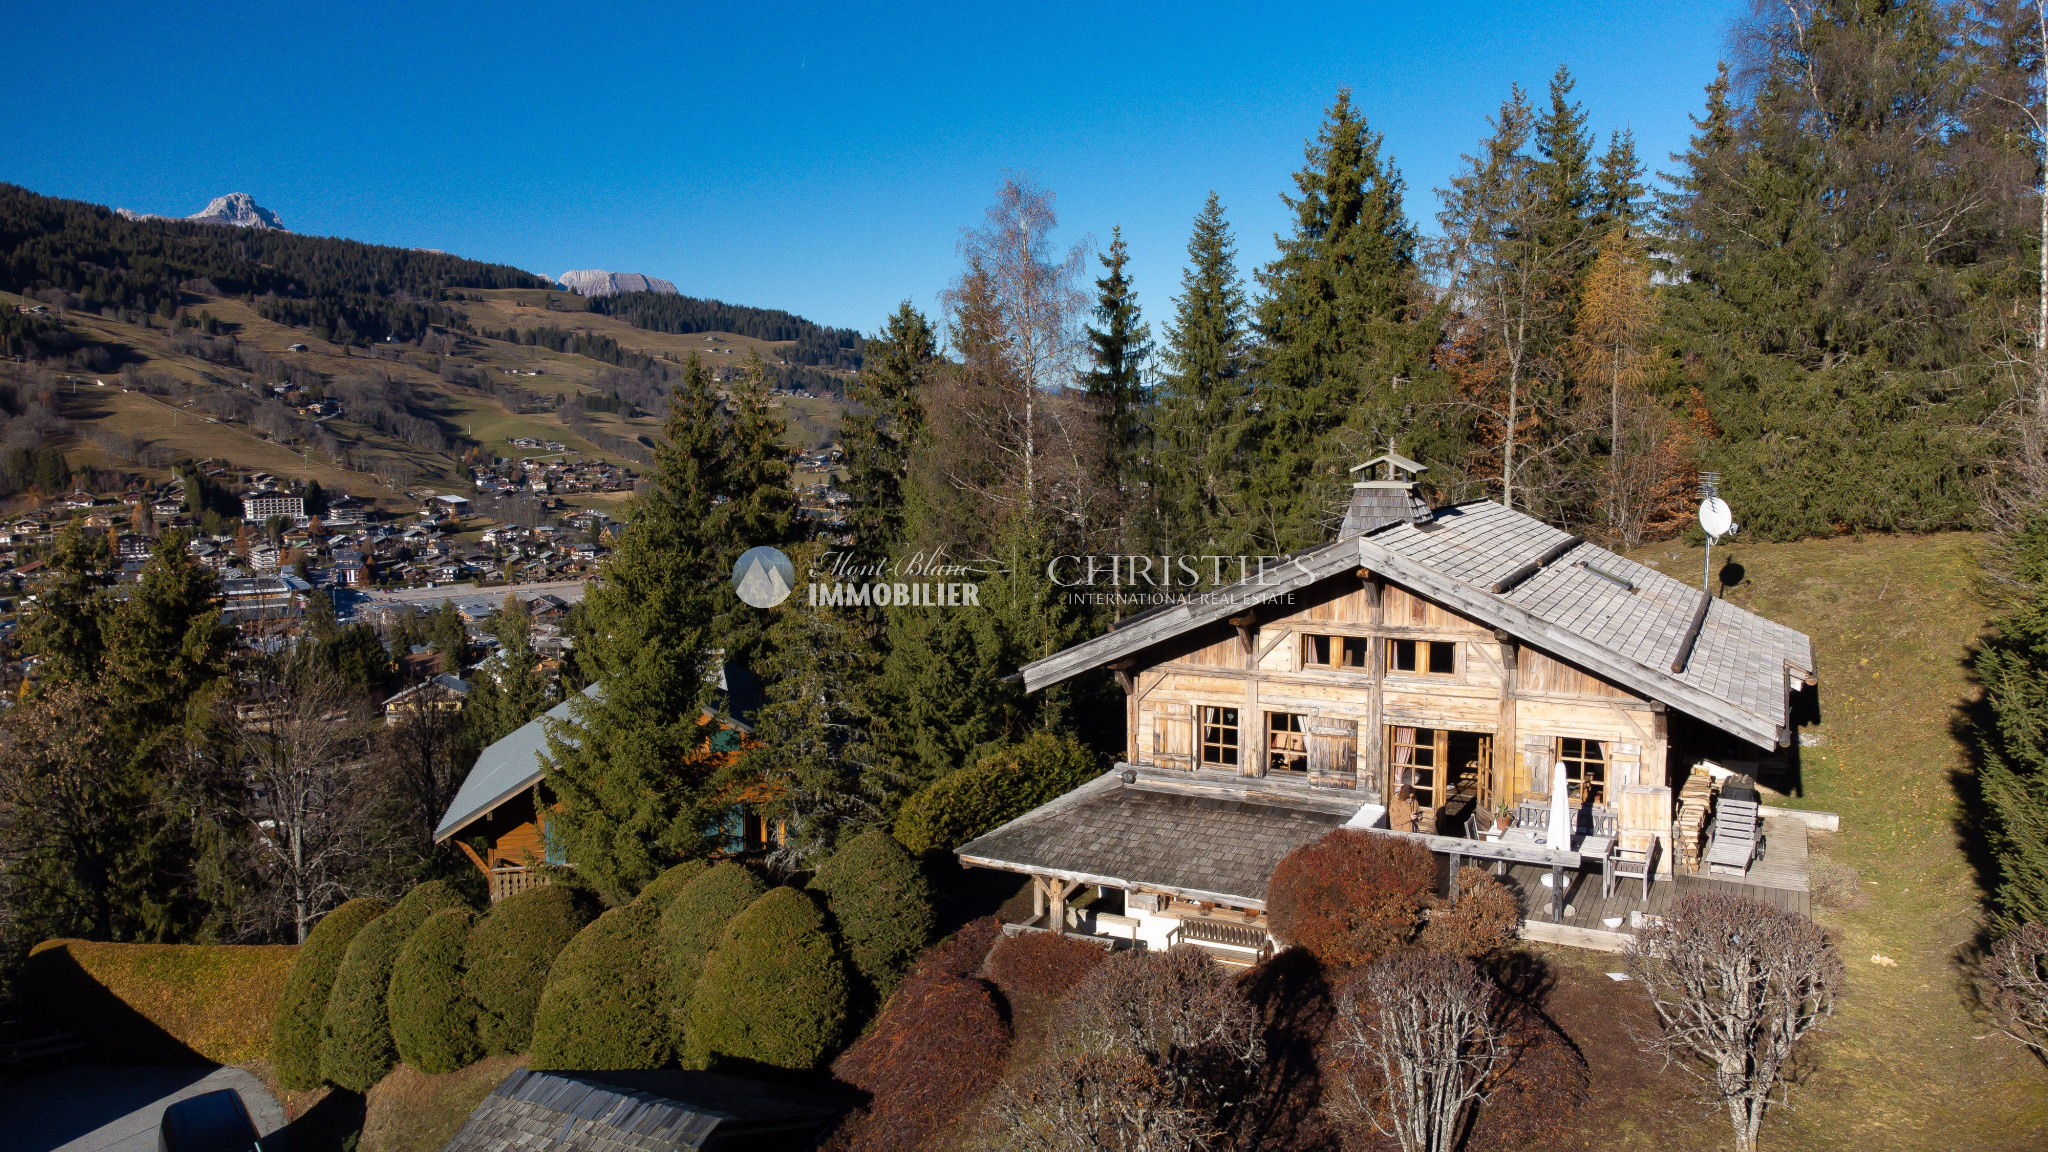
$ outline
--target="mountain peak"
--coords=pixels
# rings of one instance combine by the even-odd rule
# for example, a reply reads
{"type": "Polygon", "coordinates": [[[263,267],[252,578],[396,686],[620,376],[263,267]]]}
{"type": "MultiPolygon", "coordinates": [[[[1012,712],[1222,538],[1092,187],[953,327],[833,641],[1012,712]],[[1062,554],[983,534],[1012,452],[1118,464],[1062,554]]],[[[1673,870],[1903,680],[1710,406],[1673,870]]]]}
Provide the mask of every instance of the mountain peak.
{"type": "Polygon", "coordinates": [[[675,295],[680,293],[672,282],[635,273],[616,273],[600,270],[572,270],[562,274],[557,281],[569,290],[587,297],[606,296],[620,293],[641,291],[675,295]]]}
{"type": "MultiPolygon", "coordinates": [[[[241,191],[213,198],[204,209],[183,219],[187,221],[261,229],[285,231],[282,219],[274,213],[258,205],[250,194],[241,191]]],[[[124,208],[117,208],[115,213],[129,220],[150,220],[179,219],[153,214],[140,214],[124,208]]]]}

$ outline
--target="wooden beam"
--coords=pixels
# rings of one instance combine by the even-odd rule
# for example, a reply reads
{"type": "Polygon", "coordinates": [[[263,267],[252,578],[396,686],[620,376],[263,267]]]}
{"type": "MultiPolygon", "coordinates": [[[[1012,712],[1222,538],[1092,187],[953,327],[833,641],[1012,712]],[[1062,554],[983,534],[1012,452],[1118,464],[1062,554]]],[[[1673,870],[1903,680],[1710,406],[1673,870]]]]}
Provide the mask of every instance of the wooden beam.
{"type": "Polygon", "coordinates": [[[1550,871],[1552,895],[1552,923],[1561,922],[1564,904],[1564,891],[1563,868],[1553,865],[1550,871]]]}
{"type": "Polygon", "coordinates": [[[1492,584],[1491,591],[1497,595],[1505,594],[1585,541],[1582,536],[1573,535],[1555,544],[1537,557],[1515,569],[1492,584]]]}
{"type": "Polygon", "coordinates": [[[1247,656],[1253,655],[1255,648],[1254,630],[1256,626],[1256,614],[1248,612],[1240,616],[1230,618],[1227,622],[1235,629],[1243,653],[1247,656]]]}
{"type": "Polygon", "coordinates": [[[1671,673],[1680,674],[1684,672],[1688,664],[1712,602],[1711,592],[1703,591],[1700,600],[1687,630],[1679,644],[1676,655],[1670,667],[1671,673]]]}

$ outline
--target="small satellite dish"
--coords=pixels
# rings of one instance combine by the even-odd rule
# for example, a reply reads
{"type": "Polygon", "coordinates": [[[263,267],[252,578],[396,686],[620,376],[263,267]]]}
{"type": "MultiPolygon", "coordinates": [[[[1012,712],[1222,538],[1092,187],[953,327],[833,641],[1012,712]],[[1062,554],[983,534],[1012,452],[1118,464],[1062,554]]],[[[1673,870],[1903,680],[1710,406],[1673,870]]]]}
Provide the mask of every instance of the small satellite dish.
{"type": "Polygon", "coordinates": [[[1731,511],[1728,505],[1717,496],[1709,496],[1701,502],[1698,514],[1699,522],[1708,536],[1716,539],[1729,533],[1733,525],[1731,511]]]}

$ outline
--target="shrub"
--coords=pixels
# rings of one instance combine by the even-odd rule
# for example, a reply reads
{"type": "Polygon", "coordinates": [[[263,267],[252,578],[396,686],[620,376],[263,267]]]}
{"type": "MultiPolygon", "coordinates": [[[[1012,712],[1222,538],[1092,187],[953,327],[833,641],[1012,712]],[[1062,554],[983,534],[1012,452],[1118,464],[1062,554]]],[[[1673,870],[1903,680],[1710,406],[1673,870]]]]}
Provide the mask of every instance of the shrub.
{"type": "Polygon", "coordinates": [[[930,887],[918,865],[895,839],[876,828],[848,840],[818,871],[808,887],[824,897],[853,966],[878,1002],[887,998],[907,967],[929,941],[934,919],[930,887]]]}
{"type": "Polygon", "coordinates": [[[1026,932],[999,941],[987,958],[989,973],[997,986],[1013,999],[1020,995],[1054,998],[1061,997],[1104,962],[1106,955],[1101,948],[1091,943],[1045,932],[1026,932]]]}
{"type": "Polygon", "coordinates": [[[1207,954],[1189,945],[1160,952],[1124,952],[1095,968],[1063,1005],[1064,1014],[1044,1065],[1005,1088],[989,1111],[998,1143],[1016,1147],[1201,1148],[1228,1129],[1240,1106],[1250,1097],[1265,1057],[1260,1016],[1234,979],[1224,973],[1207,954]]]}
{"type": "Polygon", "coordinates": [[[1507,948],[1517,939],[1523,912],[1517,895],[1481,868],[1466,866],[1457,873],[1457,896],[1454,903],[1447,898],[1435,898],[1419,941],[1424,948],[1477,960],[1507,948]]]}
{"type": "Polygon", "coordinates": [[[2025,924],[1996,940],[1982,966],[1984,988],[1982,996],[1995,1025],[2009,1036],[2040,1054],[2048,1055],[2048,925],[2025,924]]]}
{"type": "Polygon", "coordinates": [[[392,966],[404,944],[432,912],[463,904],[455,889],[440,880],[418,885],[387,912],[366,924],[350,943],[336,977],[322,1025],[320,1063],[322,1078],[350,1091],[365,1092],[394,1066],[397,1056],[390,1031],[387,996],[392,966]]]}
{"type": "Polygon", "coordinates": [[[27,1037],[61,1031],[75,1033],[86,1049],[77,1058],[94,1064],[163,1064],[239,1063],[267,1055],[272,1045],[277,1011],[300,948],[287,945],[170,945],[110,943],[58,939],[35,944],[13,990],[27,1037]]]}
{"type": "Polygon", "coordinates": [[[1435,883],[1435,865],[1429,850],[1405,839],[1359,830],[1338,829],[1289,853],[1274,869],[1268,888],[1267,903],[1273,934],[1285,944],[1304,947],[1328,968],[1346,968],[1366,963],[1412,940],[1435,883]]]}
{"type": "Polygon", "coordinates": [[[581,892],[566,885],[553,884],[520,892],[496,904],[472,929],[466,948],[467,985],[475,1008],[478,1037],[487,1054],[504,1055],[526,1051],[532,1039],[534,1014],[558,953],[592,920],[581,892]]]}
{"type": "Polygon", "coordinates": [[[661,914],[659,933],[660,950],[666,967],[665,1001],[680,1033],[705,958],[715,947],[727,923],[761,897],[767,889],[753,872],[741,864],[728,861],[719,863],[690,881],[661,914]]]}
{"type": "Polygon", "coordinates": [[[647,1069],[663,1066],[673,1052],[672,1024],[662,1002],[662,962],[657,943],[660,913],[653,904],[637,902],[607,911],[577,935],[556,958],[534,1017],[530,1066],[537,1069],[647,1069]]]}
{"type": "Polygon", "coordinates": [[[445,908],[430,915],[403,945],[393,967],[388,996],[390,1024],[397,1055],[403,1062],[422,1072],[436,1074],[456,1071],[482,1055],[475,1028],[475,1011],[464,984],[464,953],[474,916],[467,908],[445,908]]]}
{"type": "Polygon", "coordinates": [[[929,949],[917,960],[910,978],[932,975],[970,977],[979,973],[992,948],[1002,936],[1000,920],[993,916],[984,916],[965,925],[951,937],[929,949]]]}
{"type": "Polygon", "coordinates": [[[1089,781],[1099,773],[1096,756],[1071,735],[1037,731],[1021,743],[992,751],[972,766],[942,777],[905,800],[895,824],[895,835],[910,851],[951,850],[1089,781]]]}
{"type": "Polygon", "coordinates": [[[807,894],[787,887],[771,890],[727,924],[717,947],[708,956],[689,1008],[688,1062],[695,1067],[714,1066],[726,1060],[749,1061],[785,1069],[812,1069],[835,1050],[847,1022],[849,989],[844,962],[816,903],[807,894]]]}
{"type": "Polygon", "coordinates": [[[832,1065],[835,1077],[870,1094],[869,1105],[841,1126],[830,1146],[842,1152],[891,1152],[918,1146],[998,1083],[1010,1046],[1011,1033],[989,987],[981,981],[951,975],[918,973],[908,978],[866,1035],[832,1065]]]}
{"type": "Polygon", "coordinates": [[[709,862],[701,860],[690,860],[674,866],[666,870],[642,888],[636,899],[645,901],[663,909],[687,886],[710,867],[709,862]]]}
{"type": "Polygon", "coordinates": [[[1565,1145],[1576,1111],[1585,1102],[1590,1079],[1586,1063],[1576,1046],[1535,1010],[1517,1004],[1510,1012],[1503,1047],[1508,1054],[1506,1066],[1496,1071],[1465,1147],[1470,1152],[1508,1152],[1565,1145]]]}
{"type": "Polygon", "coordinates": [[[364,926],[388,909],[387,903],[372,899],[355,899],[331,911],[318,922],[299,949],[277,1010],[273,1030],[271,1057],[275,1075],[285,1088],[308,1091],[321,1086],[320,1053],[322,1022],[336,977],[350,943],[364,926]]]}
{"type": "Polygon", "coordinates": [[[1348,978],[1338,992],[1336,1020],[1330,1034],[1326,1110],[1361,1138],[1376,1133],[1395,1136],[1404,1150],[1456,1148],[1497,1068],[1508,1058],[1495,991],[1469,960],[1442,953],[1408,949],[1388,952],[1348,978]]]}

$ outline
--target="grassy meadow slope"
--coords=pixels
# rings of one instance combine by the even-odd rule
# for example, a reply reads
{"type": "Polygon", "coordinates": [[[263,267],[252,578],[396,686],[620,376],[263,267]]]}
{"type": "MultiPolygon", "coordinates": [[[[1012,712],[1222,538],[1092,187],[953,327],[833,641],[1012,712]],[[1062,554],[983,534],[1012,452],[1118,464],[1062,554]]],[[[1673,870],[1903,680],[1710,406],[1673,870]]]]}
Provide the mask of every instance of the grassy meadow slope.
{"type": "MultiPolygon", "coordinates": [[[[1818,1062],[1809,1086],[1795,1092],[1792,1109],[1775,1109],[1764,1133],[1768,1147],[1811,1149],[2037,1149],[2048,1145],[2048,1068],[1987,1026],[1966,1004],[1963,961],[1983,925],[1982,894],[1957,788],[1971,767],[1951,728],[1974,691],[1963,662],[1988,613],[1973,588],[1981,539],[1964,533],[1929,536],[1870,536],[1785,544],[1737,544],[1716,549],[1716,569],[1738,565],[1742,578],[1727,589],[1728,599],[1812,635],[1819,664],[1819,722],[1805,729],[1823,742],[1799,750],[1801,793],[1782,802],[1841,814],[1841,832],[1814,836],[1817,917],[1839,939],[1848,971],[1847,993],[1817,1048],[1818,1062]]],[[[1692,582],[1701,574],[1701,550],[1666,544],[1644,547],[1635,557],[1692,582]]],[[[1668,1147],[1670,1133],[1645,1132],[1622,1147],[1668,1147]]],[[[1714,1117],[1719,1137],[1700,1147],[1726,1143],[1726,1120],[1714,1117]]]]}
{"type": "MultiPolygon", "coordinates": [[[[522,436],[559,442],[576,454],[633,466],[627,455],[581,437],[554,411],[517,413],[498,394],[445,381],[434,370],[435,358],[401,344],[399,359],[380,359],[324,341],[309,330],[266,321],[239,298],[185,294],[190,314],[209,313],[241,342],[333,379],[376,371],[412,387],[419,413],[433,419],[452,446],[442,451],[423,448],[344,418],[329,422],[330,429],[356,445],[377,471],[411,485],[464,486],[459,456],[471,443],[497,456],[531,455],[510,442],[522,436]],[[305,353],[289,353],[292,344],[306,345],[305,353]]],[[[111,431],[179,457],[222,457],[237,465],[320,481],[328,490],[346,490],[364,499],[395,498],[398,488],[368,471],[352,471],[292,444],[279,444],[239,424],[213,421],[155,397],[118,391],[113,373],[58,373],[83,380],[84,387],[61,398],[74,432],[56,443],[75,463],[161,475],[164,469],[141,467],[94,440],[94,430],[111,431]],[[91,387],[97,377],[111,387],[91,387]]],[[[673,335],[643,331],[612,317],[582,311],[582,299],[561,291],[507,290],[470,293],[454,304],[478,330],[554,326],[607,336],[629,351],[682,359],[697,350],[711,367],[744,363],[752,351],[773,362],[779,345],[728,334],[673,335]]],[[[588,357],[473,337],[462,352],[447,359],[462,368],[479,368],[544,398],[577,396],[600,388],[599,381],[617,369],[588,357]]],[[[81,311],[68,314],[65,321],[91,340],[127,349],[130,361],[201,390],[224,387],[246,374],[176,352],[161,319],[146,329],[81,311]]],[[[792,446],[814,446],[836,435],[840,405],[831,399],[797,397],[784,401],[792,446]]],[[[658,434],[660,418],[589,411],[593,428],[645,447],[658,434]]],[[[23,298],[0,292],[0,307],[12,307],[23,298]]]]}

